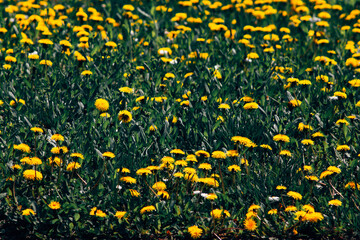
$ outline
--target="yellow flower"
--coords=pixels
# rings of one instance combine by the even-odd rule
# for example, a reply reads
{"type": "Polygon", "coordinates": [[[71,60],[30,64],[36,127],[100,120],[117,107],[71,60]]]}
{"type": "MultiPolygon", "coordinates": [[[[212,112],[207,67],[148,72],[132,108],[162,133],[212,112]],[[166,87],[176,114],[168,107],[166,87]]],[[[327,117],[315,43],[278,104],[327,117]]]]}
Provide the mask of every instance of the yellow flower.
{"type": "Polygon", "coordinates": [[[195,154],[195,155],[199,157],[203,157],[207,158],[210,157],[210,154],[207,152],[203,150],[198,150],[200,151],[196,151],[195,154]]]}
{"type": "Polygon", "coordinates": [[[347,145],[341,145],[337,146],[336,150],[339,151],[349,151],[350,149],[351,148],[347,145]]]}
{"type": "Polygon", "coordinates": [[[115,158],[115,154],[111,152],[105,152],[101,155],[104,157],[115,158]]]}
{"type": "Polygon", "coordinates": [[[286,190],[287,188],[287,187],[280,185],[279,185],[275,188],[278,190],[286,190]]]}
{"type": "Polygon", "coordinates": [[[224,159],[226,158],[226,154],[224,152],[220,151],[216,151],[212,152],[212,153],[211,157],[213,158],[220,159],[224,159]]]}
{"type": "Polygon", "coordinates": [[[156,210],[156,208],[152,205],[148,206],[146,206],[141,209],[140,212],[142,214],[144,214],[146,212],[151,212],[156,210]]]}
{"type": "Polygon", "coordinates": [[[165,183],[160,181],[161,182],[156,182],[152,187],[153,189],[158,191],[162,191],[166,189],[166,185],[165,183]]]}
{"type": "Polygon", "coordinates": [[[159,191],[157,193],[158,196],[162,196],[164,200],[165,199],[170,199],[170,196],[168,192],[163,190],[159,191]]]}
{"type": "Polygon", "coordinates": [[[210,215],[215,219],[220,219],[226,216],[228,217],[232,216],[230,214],[227,210],[217,209],[215,209],[211,211],[210,215]]]}
{"type": "Polygon", "coordinates": [[[353,87],[360,87],[360,79],[354,79],[350,81],[349,80],[349,84],[353,87]]]}
{"type": "Polygon", "coordinates": [[[197,167],[200,169],[211,170],[212,168],[210,164],[208,163],[202,163],[197,167]]]}
{"type": "Polygon", "coordinates": [[[308,213],[304,216],[302,220],[305,221],[313,222],[314,223],[320,221],[324,219],[324,216],[319,212],[314,212],[312,213],[308,213]]]}
{"type": "Polygon", "coordinates": [[[119,112],[118,116],[118,120],[123,122],[125,123],[129,123],[132,119],[132,115],[129,111],[125,110],[123,110],[119,112]]]}
{"type": "Polygon", "coordinates": [[[48,159],[51,166],[54,162],[57,166],[60,166],[61,165],[63,161],[58,157],[54,157],[54,158],[51,157],[48,159]]]}
{"type": "Polygon", "coordinates": [[[71,153],[70,157],[77,157],[81,159],[84,159],[84,156],[80,153],[71,153]]]}
{"type": "Polygon", "coordinates": [[[62,135],[58,134],[53,134],[55,135],[52,135],[51,139],[57,141],[64,141],[64,137],[62,135]]]}
{"type": "Polygon", "coordinates": [[[136,183],[136,179],[129,176],[124,176],[126,177],[121,177],[120,180],[121,181],[131,184],[135,184],[136,183]]]}
{"type": "Polygon", "coordinates": [[[81,167],[82,166],[78,163],[76,162],[72,162],[68,164],[66,170],[69,171],[73,171],[75,168],[75,170],[81,167]]]}
{"type": "Polygon", "coordinates": [[[341,171],[341,169],[337,167],[333,166],[329,166],[327,169],[327,171],[330,171],[336,173],[340,173],[341,171]]]}
{"type": "MultiPolygon", "coordinates": [[[[92,72],[89,70],[85,70],[81,72],[81,75],[86,76],[92,75],[92,72]]],[[[106,111],[106,110],[105,109],[105,111],[106,111]]]]}
{"type": "Polygon", "coordinates": [[[95,214],[97,217],[106,217],[107,216],[106,213],[105,214],[102,210],[98,209],[95,214]]]}
{"type": "Polygon", "coordinates": [[[153,173],[149,170],[145,168],[141,168],[137,170],[136,173],[138,175],[143,175],[141,176],[151,174],[153,173]]]}
{"type": "Polygon", "coordinates": [[[334,93],[334,97],[335,96],[345,99],[347,98],[347,94],[346,93],[337,91],[337,92],[334,93]]]}
{"type": "Polygon", "coordinates": [[[95,107],[100,111],[104,112],[108,110],[109,108],[109,102],[107,100],[103,99],[99,98],[101,99],[97,99],[95,102],[95,107]]]}
{"type": "Polygon", "coordinates": [[[40,39],[38,42],[38,43],[46,45],[53,45],[53,42],[51,40],[47,39],[40,39]]]}
{"type": "Polygon", "coordinates": [[[310,139],[305,139],[300,142],[304,145],[314,145],[314,141],[310,139]]]}
{"type": "Polygon", "coordinates": [[[241,170],[240,166],[236,165],[232,165],[228,167],[228,170],[231,172],[237,172],[241,171],[241,170]]]}
{"type": "Polygon", "coordinates": [[[247,103],[242,107],[247,110],[250,109],[258,109],[259,107],[259,105],[255,102],[249,102],[251,103],[247,103]]]}
{"type": "Polygon", "coordinates": [[[117,219],[122,219],[126,214],[128,212],[124,211],[118,211],[115,213],[115,217],[119,218],[117,219]]]}
{"type": "Polygon", "coordinates": [[[53,201],[52,200],[50,204],[47,205],[52,209],[55,210],[60,209],[61,206],[59,202],[53,201]]]}
{"type": "Polygon", "coordinates": [[[61,146],[63,147],[53,147],[51,150],[52,153],[55,154],[64,154],[68,152],[68,148],[65,146],[61,146]]]}
{"type": "Polygon", "coordinates": [[[162,163],[166,164],[170,164],[174,163],[175,159],[174,161],[174,158],[168,156],[164,156],[161,160],[162,163]]]}
{"type": "Polygon", "coordinates": [[[41,172],[35,170],[29,169],[30,170],[25,170],[23,173],[23,177],[28,180],[42,180],[43,178],[43,176],[41,172]]]}
{"type": "Polygon", "coordinates": [[[279,155],[291,157],[292,155],[292,153],[288,150],[281,150],[279,154],[279,155]]]}
{"type": "Polygon", "coordinates": [[[290,191],[286,194],[289,196],[295,199],[296,200],[301,200],[302,199],[302,195],[299,193],[292,191],[290,191]]]}
{"type": "Polygon", "coordinates": [[[36,157],[31,157],[33,158],[29,158],[27,162],[26,160],[26,164],[34,166],[40,165],[42,164],[42,160],[40,158],[36,157]]]}
{"type": "Polygon", "coordinates": [[[174,149],[169,152],[171,153],[183,155],[185,155],[185,152],[180,149],[174,149]]]}
{"type": "Polygon", "coordinates": [[[46,65],[51,67],[53,64],[50,60],[41,60],[40,63],[40,65],[46,65]]]}
{"type": "Polygon", "coordinates": [[[277,209],[272,209],[268,211],[269,216],[270,215],[274,215],[278,213],[277,209]]]}
{"type": "Polygon", "coordinates": [[[210,200],[214,200],[218,198],[216,194],[214,193],[209,193],[206,197],[206,199],[210,200]]]}
{"type": "Polygon", "coordinates": [[[288,105],[292,107],[296,107],[300,106],[302,102],[300,100],[292,99],[294,100],[290,100],[288,104],[288,105]]]}
{"type": "Polygon", "coordinates": [[[19,150],[23,152],[29,153],[31,152],[30,147],[26,144],[22,143],[18,145],[15,144],[13,147],[14,149],[19,150]]]}
{"type": "Polygon", "coordinates": [[[188,231],[193,239],[195,239],[200,238],[202,233],[203,233],[203,230],[195,225],[194,226],[188,227],[188,231]]]}
{"type": "Polygon", "coordinates": [[[330,200],[328,203],[329,207],[330,205],[337,206],[341,206],[342,204],[343,203],[339,200],[335,199],[334,200],[330,200]]]}
{"type": "Polygon", "coordinates": [[[32,131],[36,133],[43,133],[44,132],[43,129],[42,129],[38,127],[34,127],[30,129],[32,131]]]}
{"type": "Polygon", "coordinates": [[[135,197],[139,197],[140,195],[140,194],[137,190],[131,189],[129,189],[131,196],[135,197]]]}
{"type": "Polygon", "coordinates": [[[225,103],[221,103],[218,108],[221,109],[230,109],[230,106],[229,105],[225,103]]]}
{"type": "Polygon", "coordinates": [[[133,93],[134,91],[134,89],[127,87],[122,87],[118,89],[120,90],[119,91],[123,93],[133,93]]]}
{"type": "Polygon", "coordinates": [[[287,136],[282,134],[278,134],[274,136],[273,139],[274,141],[289,142],[290,142],[290,138],[287,136]]]}
{"type": "Polygon", "coordinates": [[[247,219],[244,222],[244,226],[246,230],[251,231],[255,231],[257,228],[256,222],[251,218],[247,219]]]}
{"type": "Polygon", "coordinates": [[[22,211],[22,215],[27,216],[29,216],[31,214],[32,215],[36,215],[36,213],[31,209],[26,209],[22,211]]]}
{"type": "Polygon", "coordinates": [[[297,211],[297,207],[295,206],[289,206],[285,208],[285,212],[297,211]]]}

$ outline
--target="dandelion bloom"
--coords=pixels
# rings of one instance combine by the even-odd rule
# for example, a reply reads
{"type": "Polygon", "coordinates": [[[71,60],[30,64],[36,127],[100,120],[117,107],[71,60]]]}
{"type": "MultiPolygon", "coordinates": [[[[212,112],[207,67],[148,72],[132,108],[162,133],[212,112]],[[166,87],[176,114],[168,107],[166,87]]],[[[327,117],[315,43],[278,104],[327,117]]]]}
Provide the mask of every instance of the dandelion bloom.
{"type": "Polygon", "coordinates": [[[336,173],[340,173],[341,171],[341,169],[337,167],[333,166],[329,166],[327,169],[327,171],[330,171],[336,173]]]}
{"type": "Polygon", "coordinates": [[[103,99],[99,98],[101,99],[97,99],[95,102],[95,107],[100,111],[104,112],[108,110],[109,108],[109,102],[107,100],[103,99]]]}
{"type": "Polygon", "coordinates": [[[212,169],[211,165],[208,163],[201,163],[198,167],[199,169],[210,170],[212,169]]]}
{"type": "Polygon", "coordinates": [[[281,151],[280,151],[279,155],[291,157],[292,155],[292,153],[288,150],[283,150],[281,151]]]}
{"type": "Polygon", "coordinates": [[[40,165],[42,164],[42,160],[40,158],[36,157],[31,157],[33,158],[29,158],[27,162],[26,160],[26,164],[34,166],[40,165]]]}
{"type": "Polygon", "coordinates": [[[216,194],[214,193],[209,193],[206,197],[206,199],[210,200],[214,200],[218,198],[216,194]]]}
{"type": "Polygon", "coordinates": [[[158,191],[157,195],[160,196],[164,197],[162,198],[165,199],[170,199],[170,196],[168,192],[163,190],[159,191],[158,191]]]}
{"type": "Polygon", "coordinates": [[[251,103],[247,103],[242,107],[247,110],[252,109],[258,109],[259,107],[259,105],[255,102],[249,102],[251,103]]]}
{"type": "Polygon", "coordinates": [[[195,239],[200,238],[202,233],[203,233],[203,230],[195,225],[194,226],[188,227],[188,231],[193,239],[195,239]]]}
{"type": "Polygon", "coordinates": [[[314,145],[314,141],[310,139],[305,139],[300,142],[304,145],[314,145]]]}
{"type": "Polygon", "coordinates": [[[140,212],[142,214],[144,214],[146,212],[151,212],[156,210],[156,208],[152,205],[148,206],[146,206],[141,209],[140,212]]]}
{"type": "Polygon", "coordinates": [[[337,146],[336,150],[339,151],[349,151],[350,149],[351,148],[347,145],[341,145],[337,146]]]}
{"type": "Polygon", "coordinates": [[[98,209],[95,214],[95,216],[99,217],[103,217],[102,218],[107,216],[106,213],[105,214],[102,210],[98,209]]]}
{"type": "Polygon", "coordinates": [[[244,222],[244,226],[246,230],[251,231],[255,231],[257,228],[256,222],[251,218],[247,219],[244,222]]]}
{"type": "Polygon", "coordinates": [[[86,76],[92,75],[92,71],[88,70],[85,70],[81,72],[81,75],[86,76]]]}
{"type": "Polygon", "coordinates": [[[271,215],[276,215],[278,213],[277,209],[272,209],[268,211],[268,214],[271,215]]]}
{"type": "Polygon", "coordinates": [[[226,154],[224,152],[220,151],[215,151],[213,152],[212,153],[212,158],[220,159],[224,159],[226,158],[226,154]]]}
{"type": "Polygon", "coordinates": [[[287,188],[287,187],[280,185],[279,185],[275,188],[278,190],[286,190],[287,188]]]}
{"type": "Polygon", "coordinates": [[[115,154],[111,152],[105,152],[101,155],[104,157],[115,158],[115,154]]]}
{"type": "Polygon", "coordinates": [[[289,196],[295,199],[296,200],[301,200],[302,199],[302,195],[299,193],[292,191],[290,191],[286,194],[289,196]]]}
{"type": "Polygon", "coordinates": [[[156,182],[152,187],[153,189],[158,191],[162,191],[166,189],[166,185],[165,183],[160,181],[161,182],[156,182]]]}
{"type": "Polygon", "coordinates": [[[203,150],[198,150],[200,151],[196,151],[195,154],[195,155],[199,157],[203,157],[207,158],[210,157],[210,154],[207,152],[203,150]]]}
{"type": "Polygon", "coordinates": [[[60,209],[61,206],[59,202],[53,201],[52,200],[50,204],[47,205],[52,209],[55,210],[60,209]]]}
{"type": "Polygon", "coordinates": [[[228,170],[231,172],[237,172],[241,171],[241,170],[240,166],[236,165],[232,165],[228,167],[228,170]]]}
{"type": "Polygon", "coordinates": [[[75,168],[75,170],[80,168],[82,166],[78,163],[76,162],[72,162],[68,164],[66,170],[69,171],[73,171],[75,168]]]}
{"type": "Polygon", "coordinates": [[[65,154],[69,151],[67,147],[65,146],[61,146],[63,147],[53,147],[51,150],[52,153],[55,154],[65,154]]]}
{"type": "Polygon", "coordinates": [[[126,87],[122,87],[118,89],[120,90],[119,91],[123,93],[133,93],[134,91],[134,89],[132,88],[126,87]]]}
{"type": "Polygon", "coordinates": [[[149,170],[145,168],[141,168],[137,170],[136,173],[138,175],[143,175],[141,176],[151,174],[153,173],[149,170]]]}
{"type": "Polygon", "coordinates": [[[30,170],[25,170],[23,173],[23,177],[28,180],[42,180],[43,178],[43,176],[41,172],[35,170],[29,169],[30,170]]]}
{"type": "Polygon", "coordinates": [[[46,65],[51,67],[53,64],[50,60],[41,60],[40,63],[40,65],[46,65]]]}
{"type": "Polygon", "coordinates": [[[300,100],[292,99],[294,100],[290,100],[288,103],[288,105],[292,107],[296,107],[300,106],[302,102],[300,100]]]}
{"type": "Polygon", "coordinates": [[[343,203],[339,200],[335,199],[334,200],[330,200],[328,203],[329,207],[330,205],[337,206],[341,206],[342,204],[343,203]]]}
{"type": "Polygon", "coordinates": [[[15,144],[13,148],[17,150],[19,150],[23,152],[29,153],[31,152],[30,148],[27,144],[21,143],[22,144],[16,145],[15,144]]]}
{"type": "Polygon", "coordinates": [[[70,157],[77,157],[81,159],[84,159],[84,156],[80,153],[71,153],[70,157]]]}
{"type": "Polygon", "coordinates": [[[38,127],[34,127],[30,129],[32,131],[36,133],[43,133],[44,132],[43,129],[42,129],[38,127]]]}
{"type": "Polygon", "coordinates": [[[120,180],[121,181],[131,184],[136,184],[136,179],[129,176],[124,176],[126,177],[121,177],[120,180]]]}
{"type": "Polygon", "coordinates": [[[31,213],[31,215],[35,215],[36,213],[31,209],[26,209],[22,211],[22,215],[27,216],[29,216],[31,213]]]}
{"type": "Polygon", "coordinates": [[[52,135],[51,139],[57,141],[64,141],[64,137],[60,134],[55,134],[53,135],[52,135]]]}
{"type": "Polygon", "coordinates": [[[175,159],[171,157],[167,156],[164,156],[161,160],[162,163],[167,164],[171,164],[175,162],[175,159]]]}
{"type": "Polygon", "coordinates": [[[288,212],[297,211],[297,207],[295,206],[291,206],[293,205],[289,206],[285,208],[285,212],[288,212]]]}
{"type": "Polygon", "coordinates": [[[115,217],[119,218],[117,219],[122,219],[126,214],[128,212],[124,211],[118,211],[115,213],[115,217]]]}
{"type": "Polygon", "coordinates": [[[137,190],[133,189],[129,189],[131,196],[135,197],[139,197],[140,195],[140,194],[137,190]]]}
{"type": "Polygon", "coordinates": [[[283,134],[278,134],[274,136],[273,139],[275,141],[280,142],[278,141],[283,142],[290,142],[290,138],[287,136],[283,134]]]}
{"type": "Polygon", "coordinates": [[[314,223],[320,221],[324,219],[324,216],[319,212],[312,212],[314,213],[309,213],[304,216],[302,220],[304,221],[308,221],[314,223]]]}
{"type": "Polygon", "coordinates": [[[211,211],[210,215],[215,219],[222,219],[220,218],[225,217],[225,214],[228,218],[229,217],[231,216],[229,212],[226,210],[219,209],[215,209],[211,211]]]}
{"type": "Polygon", "coordinates": [[[132,120],[132,115],[129,111],[125,110],[123,110],[119,112],[118,116],[118,120],[123,122],[128,123],[132,120]]]}
{"type": "Polygon", "coordinates": [[[171,153],[182,155],[185,155],[185,152],[180,149],[174,149],[169,152],[171,153]]]}

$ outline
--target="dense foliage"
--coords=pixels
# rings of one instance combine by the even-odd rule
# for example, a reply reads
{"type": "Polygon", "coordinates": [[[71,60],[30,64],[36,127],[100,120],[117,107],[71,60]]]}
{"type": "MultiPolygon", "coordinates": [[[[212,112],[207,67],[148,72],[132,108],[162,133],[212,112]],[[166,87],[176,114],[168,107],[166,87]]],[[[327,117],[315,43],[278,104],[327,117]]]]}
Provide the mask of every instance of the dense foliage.
{"type": "Polygon", "coordinates": [[[185,239],[194,238],[215,239],[276,238],[360,238],[359,123],[360,99],[360,5],[355,0],[252,0],[118,1],[114,0],[92,1],[0,1],[0,225],[0,238],[60,239],[65,238],[185,239]]]}

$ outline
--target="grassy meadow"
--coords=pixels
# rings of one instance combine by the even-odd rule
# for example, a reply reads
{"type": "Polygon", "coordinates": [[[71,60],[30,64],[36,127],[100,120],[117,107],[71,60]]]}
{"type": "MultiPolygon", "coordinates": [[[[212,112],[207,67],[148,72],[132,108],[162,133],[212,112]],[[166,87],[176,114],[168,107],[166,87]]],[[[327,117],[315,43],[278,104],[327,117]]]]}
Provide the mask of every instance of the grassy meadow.
{"type": "Polygon", "coordinates": [[[296,239],[360,239],[360,3],[354,0],[153,0],[132,1],[100,0],[26,1],[0,0],[0,239],[296,239]]]}

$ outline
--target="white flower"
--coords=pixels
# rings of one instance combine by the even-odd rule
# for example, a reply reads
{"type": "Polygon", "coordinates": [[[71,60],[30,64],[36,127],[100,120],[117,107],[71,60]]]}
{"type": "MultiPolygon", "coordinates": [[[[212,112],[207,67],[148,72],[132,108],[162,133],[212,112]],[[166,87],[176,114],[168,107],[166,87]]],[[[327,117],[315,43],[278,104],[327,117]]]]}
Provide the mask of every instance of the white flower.
{"type": "Polygon", "coordinates": [[[280,198],[276,196],[270,196],[272,197],[268,197],[269,201],[274,202],[276,202],[280,200],[280,198]]]}
{"type": "Polygon", "coordinates": [[[118,185],[115,187],[119,190],[123,189],[122,188],[122,186],[118,185]]]}
{"type": "Polygon", "coordinates": [[[201,196],[205,198],[208,198],[206,197],[210,194],[205,193],[201,193],[201,196]]]}

